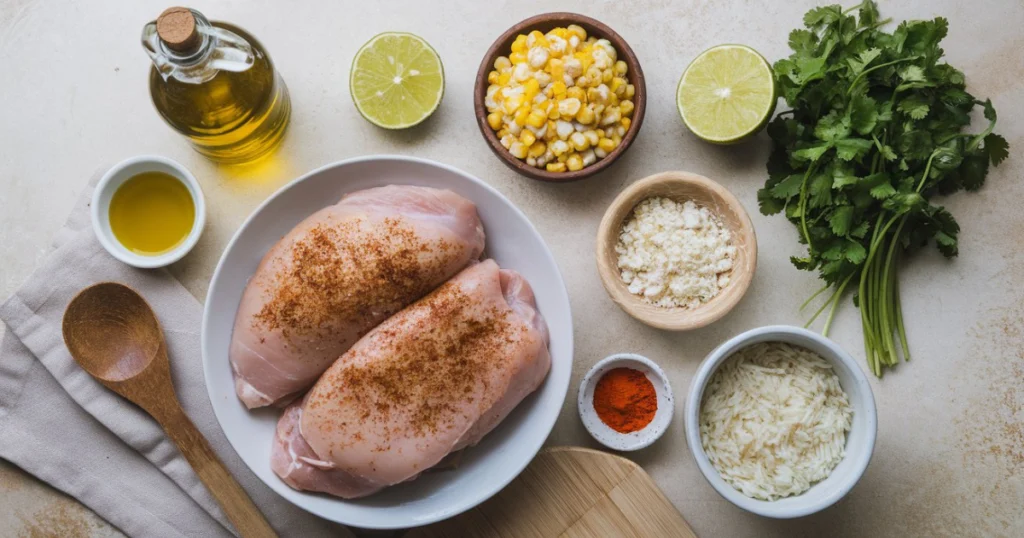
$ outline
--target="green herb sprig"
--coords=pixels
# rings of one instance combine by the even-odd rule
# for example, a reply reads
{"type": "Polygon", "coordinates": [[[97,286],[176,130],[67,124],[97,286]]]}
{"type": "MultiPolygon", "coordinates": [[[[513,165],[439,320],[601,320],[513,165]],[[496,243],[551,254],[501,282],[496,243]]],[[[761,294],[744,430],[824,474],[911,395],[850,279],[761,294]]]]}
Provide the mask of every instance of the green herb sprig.
{"type": "Polygon", "coordinates": [[[933,196],[980,189],[991,165],[996,166],[1008,156],[1008,143],[993,131],[997,114],[989,100],[980,101],[966,91],[964,73],[941,61],[943,51],[938,44],[947,35],[948,21],[942,17],[929,21],[904,21],[891,34],[879,29],[890,21],[881,19],[875,2],[867,0],[848,10],[836,5],[814,8],[804,16],[804,29],[793,30],[788,37],[793,54],[773,64],[778,88],[791,110],[779,114],[767,127],[774,148],[767,165],[769,178],[757,195],[762,214],[784,213],[799,229],[799,241],[807,247],[807,256],[791,258],[797,269],[817,271],[826,284],[803,307],[828,290],[832,292],[808,322],[809,326],[826,309],[830,309],[822,331],[827,335],[843,293],[853,289],[855,304],[860,307],[865,350],[870,368],[876,374],[910,357],[900,299],[898,268],[903,253],[933,241],[945,257],[957,256],[959,227],[951,212],[932,202],[933,196]],[[962,133],[971,123],[970,112],[979,104],[989,125],[981,133],[962,133]]]}

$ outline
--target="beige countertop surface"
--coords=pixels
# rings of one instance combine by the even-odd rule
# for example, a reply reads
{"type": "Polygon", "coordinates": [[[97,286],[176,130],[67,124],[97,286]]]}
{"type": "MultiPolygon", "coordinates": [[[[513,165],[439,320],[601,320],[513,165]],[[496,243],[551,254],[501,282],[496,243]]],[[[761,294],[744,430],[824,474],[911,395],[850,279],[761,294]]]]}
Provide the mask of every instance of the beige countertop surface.
{"type": "MultiPolygon", "coordinates": [[[[479,58],[497,35],[526,16],[552,10],[553,4],[529,0],[514,2],[296,2],[204,0],[193,5],[211,18],[230,21],[249,30],[265,43],[291,91],[294,114],[286,141],[275,157],[257,168],[221,168],[203,159],[159,119],[150,102],[146,77],[150,64],[139,43],[140,28],[168,5],[154,0],[113,1],[0,0],[0,219],[0,296],[7,297],[31,274],[93,171],[137,154],[163,154],[188,166],[200,180],[208,198],[208,226],[196,250],[170,269],[201,300],[222,248],[247,214],[282,184],[315,167],[353,156],[392,152],[430,158],[467,170],[497,188],[528,214],[554,252],[569,289],[575,320],[574,381],[548,444],[595,446],[576,416],[575,392],[582,373],[607,354],[623,351],[645,354],[664,367],[681,399],[701,358],[730,336],[764,324],[803,324],[798,307],[819,285],[814,275],[793,269],[788,256],[799,253],[794,228],[782,218],[758,214],[755,193],[764,180],[769,143],[765,134],[739,146],[717,147],[700,142],[686,131],[675,111],[674,92],[681,71],[701,50],[719,43],[745,43],[774,60],[788,54],[787,35],[818,0],[786,2],[721,1],[561,2],[557,8],[587,13],[611,25],[631,43],[645,70],[650,98],[645,125],[631,150],[613,167],[591,180],[565,185],[542,184],[516,175],[491,155],[474,122],[471,93],[479,58]],[[605,208],[624,186],[649,174],[672,169],[693,171],[717,180],[737,195],[751,214],[759,238],[759,268],[745,300],[727,317],[705,329],[677,334],[650,329],[621,312],[602,290],[594,260],[594,235],[605,208]],[[347,90],[348,67],[357,48],[377,32],[407,30],[425,37],[441,53],[447,77],[446,96],[436,115],[419,128],[389,133],[369,125],[354,109],[347,90]]],[[[774,521],[747,514],[719,497],[700,475],[684,441],[681,407],[666,436],[648,449],[627,455],[645,467],[700,536],[1024,536],[1024,290],[1024,212],[1020,208],[1024,193],[1024,108],[1024,3],[1010,0],[882,2],[882,15],[897,20],[948,17],[951,29],[943,44],[948,61],[966,73],[970,93],[993,100],[1000,115],[998,130],[1011,142],[1011,158],[991,174],[982,192],[956,195],[947,204],[961,224],[960,258],[948,262],[931,249],[915,254],[902,273],[901,287],[914,360],[872,383],[880,416],[874,459],[858,486],[842,501],[819,514],[794,521],[774,521]]],[[[5,463],[0,468],[0,535],[108,536],[119,534],[87,509],[5,463]]],[[[857,357],[863,359],[858,313],[848,302],[839,315],[831,336],[857,357]]]]}

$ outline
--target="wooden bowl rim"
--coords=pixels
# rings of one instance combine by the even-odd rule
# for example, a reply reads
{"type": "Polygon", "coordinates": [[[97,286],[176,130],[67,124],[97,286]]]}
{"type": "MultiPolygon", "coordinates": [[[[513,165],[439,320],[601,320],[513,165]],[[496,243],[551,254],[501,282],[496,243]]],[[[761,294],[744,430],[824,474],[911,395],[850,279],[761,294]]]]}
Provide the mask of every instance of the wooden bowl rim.
{"type": "Polygon", "coordinates": [[[551,12],[532,16],[512,26],[498,37],[486,52],[478,69],[474,90],[474,109],[479,128],[492,152],[505,164],[522,175],[539,180],[551,182],[571,182],[592,176],[611,166],[633,143],[643,123],[647,100],[645,78],[638,59],[626,40],[604,23],[587,16],[571,12],[551,12]],[[608,39],[616,49],[620,59],[626,62],[629,68],[628,78],[635,88],[632,122],[619,146],[604,158],[578,171],[555,173],[533,167],[511,155],[501,144],[495,133],[486,122],[487,111],[484,102],[487,86],[487,77],[495,60],[519,33],[527,33],[541,25],[578,24],[601,38],[608,39]]]}
{"type": "Polygon", "coordinates": [[[736,306],[745,295],[756,271],[757,259],[757,245],[756,234],[748,213],[736,197],[722,185],[704,176],[683,171],[666,171],[643,178],[623,190],[612,202],[601,220],[596,240],[596,253],[598,269],[604,288],[614,302],[631,316],[652,327],[675,331],[686,331],[706,326],[723,317],[736,306]],[[655,307],[629,292],[616,265],[611,262],[621,226],[637,203],[647,197],[660,195],[649,191],[668,184],[686,185],[707,192],[710,196],[721,200],[723,206],[735,214],[739,227],[730,226],[730,231],[735,238],[733,243],[744,247],[731,275],[730,283],[721,293],[695,309],[655,307]],[[639,200],[630,202],[639,195],[639,200]]]}

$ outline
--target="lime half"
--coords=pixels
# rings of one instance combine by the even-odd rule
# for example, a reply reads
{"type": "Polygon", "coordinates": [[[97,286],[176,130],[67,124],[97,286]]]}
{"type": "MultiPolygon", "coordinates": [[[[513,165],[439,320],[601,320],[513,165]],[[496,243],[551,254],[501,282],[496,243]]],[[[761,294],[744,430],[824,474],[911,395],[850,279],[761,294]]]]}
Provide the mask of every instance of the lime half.
{"type": "Polygon", "coordinates": [[[771,66],[759,53],[749,47],[741,45],[720,45],[712,48],[702,53],[687,67],[680,80],[677,90],[677,107],[684,123],[696,136],[711,143],[722,144],[737,143],[756,133],[767,123],[774,111],[777,97],[771,66]]]}
{"type": "Polygon", "coordinates": [[[375,125],[389,129],[401,129],[419,124],[432,114],[439,106],[444,93],[444,77],[442,63],[436,51],[420,37],[407,33],[388,32],[377,35],[361,47],[354,58],[350,73],[350,91],[356,107],[363,117],[375,125]]]}

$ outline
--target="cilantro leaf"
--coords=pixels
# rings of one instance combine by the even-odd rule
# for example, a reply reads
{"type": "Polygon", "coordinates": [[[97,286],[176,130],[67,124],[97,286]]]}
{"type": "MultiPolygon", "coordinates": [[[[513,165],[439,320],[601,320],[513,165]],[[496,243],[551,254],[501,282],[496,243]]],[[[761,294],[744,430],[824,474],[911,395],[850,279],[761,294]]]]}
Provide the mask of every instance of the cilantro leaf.
{"type": "Polygon", "coordinates": [[[873,132],[878,120],[877,104],[875,100],[865,95],[859,94],[851,98],[849,111],[851,128],[863,136],[873,132]]]}
{"type": "Polygon", "coordinates": [[[867,249],[859,242],[851,241],[847,242],[847,247],[844,252],[847,260],[852,263],[857,264],[861,264],[866,259],[867,253],[867,249]]]}
{"type": "Polygon", "coordinates": [[[987,175],[990,160],[987,155],[978,152],[974,152],[965,156],[961,165],[958,170],[960,179],[964,189],[970,191],[977,191],[984,183],[987,175]]]}
{"type": "Polygon", "coordinates": [[[958,236],[960,228],[952,214],[948,212],[944,207],[938,207],[930,217],[931,225],[935,228],[934,233],[934,237],[937,247],[944,256],[948,258],[954,257],[958,255],[958,236]]]}
{"type": "Polygon", "coordinates": [[[770,190],[766,189],[760,189],[757,194],[758,203],[760,212],[764,215],[772,215],[781,212],[785,207],[785,202],[777,198],[771,194],[770,190]]]}
{"type": "Polygon", "coordinates": [[[945,89],[944,89],[940,95],[940,99],[943,104],[953,107],[962,106],[969,103],[972,103],[974,99],[971,95],[962,89],[954,87],[950,87],[945,89]]]}
{"type": "Polygon", "coordinates": [[[813,270],[816,265],[816,263],[809,258],[800,258],[795,256],[790,258],[791,263],[799,269],[806,270],[813,270]]]}
{"type": "Polygon", "coordinates": [[[881,49],[873,47],[859,53],[857,57],[848,59],[847,61],[852,71],[852,75],[858,75],[864,71],[867,65],[880,56],[882,52],[881,49]]]}
{"type": "Polygon", "coordinates": [[[879,153],[884,160],[888,161],[892,161],[896,159],[897,155],[891,146],[888,145],[884,145],[879,148],[879,153]]]}
{"type": "Polygon", "coordinates": [[[873,146],[873,142],[869,140],[856,138],[846,138],[835,142],[838,157],[846,161],[850,161],[866,154],[873,146]]]}
{"type": "Polygon", "coordinates": [[[796,52],[800,53],[811,54],[815,51],[818,43],[818,39],[817,35],[807,30],[799,29],[795,29],[790,33],[788,42],[791,49],[796,52]]]}
{"type": "Polygon", "coordinates": [[[867,234],[870,228],[870,222],[866,221],[862,221],[850,231],[850,236],[860,239],[864,238],[867,234]]]}
{"type": "Polygon", "coordinates": [[[928,114],[930,107],[928,103],[922,98],[916,97],[908,97],[900,102],[897,109],[907,115],[916,120],[924,119],[928,114]]]}
{"type": "Polygon", "coordinates": [[[910,212],[919,208],[926,203],[923,197],[915,192],[910,193],[897,193],[887,198],[883,203],[883,208],[887,209],[898,215],[910,212]]]}
{"type": "Polygon", "coordinates": [[[895,189],[889,182],[884,182],[872,187],[869,191],[872,197],[881,200],[888,198],[896,193],[895,189]]]}
{"type": "Polygon", "coordinates": [[[907,27],[906,39],[903,48],[932,59],[936,59],[942,55],[942,49],[938,47],[938,43],[948,34],[948,20],[941,16],[931,21],[914,21],[906,23],[907,27]]]}
{"type": "Polygon", "coordinates": [[[804,25],[809,28],[814,28],[833,23],[842,17],[842,7],[839,5],[830,5],[815,8],[809,11],[804,17],[804,25]]]}
{"type": "Polygon", "coordinates": [[[801,85],[805,84],[810,81],[823,76],[826,56],[820,57],[801,57],[796,60],[795,65],[796,69],[794,73],[791,77],[797,83],[801,85]]]}
{"type": "Polygon", "coordinates": [[[943,232],[939,231],[934,236],[939,250],[947,257],[955,257],[958,253],[958,243],[957,239],[943,232]]]}
{"type": "Polygon", "coordinates": [[[1008,143],[1002,136],[992,133],[984,137],[984,144],[983,148],[991,161],[992,165],[997,166],[1008,157],[1008,143]]]}
{"type": "Polygon", "coordinates": [[[833,180],[832,187],[834,189],[841,189],[844,187],[856,184],[860,180],[849,167],[844,167],[836,166],[831,171],[833,180]]]}
{"type": "Polygon", "coordinates": [[[898,72],[900,78],[906,82],[922,82],[926,81],[924,69],[919,66],[911,64],[901,68],[898,72]]]}
{"type": "Polygon", "coordinates": [[[809,181],[807,191],[809,195],[808,206],[813,209],[828,206],[832,201],[832,177],[824,173],[817,174],[809,181]]]}
{"type": "Polygon", "coordinates": [[[861,26],[868,27],[875,25],[878,21],[880,16],[876,4],[872,1],[865,1],[861,3],[859,11],[859,23],[861,26]]]}
{"type": "Polygon", "coordinates": [[[793,158],[797,160],[814,162],[821,158],[822,155],[832,147],[832,143],[822,143],[792,152],[793,158]]]}
{"type": "Polygon", "coordinates": [[[799,194],[803,181],[803,175],[799,174],[794,174],[789,176],[771,188],[769,192],[775,198],[784,200],[799,194]]]}
{"type": "Polygon", "coordinates": [[[834,261],[844,259],[844,244],[840,241],[835,241],[821,252],[820,256],[823,260],[834,261]]]}
{"type": "Polygon", "coordinates": [[[850,129],[851,119],[847,116],[841,115],[836,111],[833,112],[821,119],[817,124],[814,130],[814,134],[818,139],[832,142],[846,137],[850,134],[851,128],[850,129]]]}
{"type": "Polygon", "coordinates": [[[899,135],[896,141],[895,148],[909,160],[927,160],[931,154],[933,146],[933,140],[931,135],[928,131],[918,130],[910,130],[899,135]]]}
{"type": "Polygon", "coordinates": [[[991,122],[997,122],[997,115],[995,110],[992,104],[990,99],[986,99],[983,103],[983,109],[984,117],[991,122]]]}
{"type": "Polygon", "coordinates": [[[855,212],[855,208],[849,205],[845,205],[837,208],[828,219],[833,233],[838,236],[842,236],[846,235],[850,232],[850,228],[855,212]]]}

